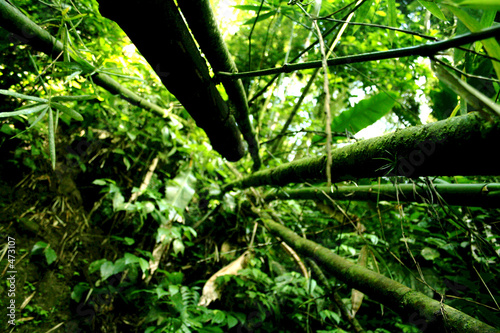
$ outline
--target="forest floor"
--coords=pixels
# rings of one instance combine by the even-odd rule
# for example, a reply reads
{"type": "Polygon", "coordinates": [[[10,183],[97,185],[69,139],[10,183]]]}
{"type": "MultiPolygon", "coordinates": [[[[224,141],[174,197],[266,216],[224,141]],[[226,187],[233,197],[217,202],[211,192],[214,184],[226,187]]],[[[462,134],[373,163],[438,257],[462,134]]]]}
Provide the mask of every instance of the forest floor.
{"type": "MultiPolygon", "coordinates": [[[[82,203],[82,197],[73,179],[66,175],[61,178],[50,170],[46,171],[41,170],[31,171],[21,168],[5,168],[5,162],[0,171],[0,205],[1,265],[0,302],[1,332],[91,332],[102,331],[112,332],[135,331],[133,323],[139,320],[132,307],[121,304],[118,290],[100,290],[96,288],[93,293],[85,292],[78,296],[74,294],[76,286],[80,283],[87,283],[95,279],[90,278],[88,268],[90,263],[103,258],[114,259],[119,255],[119,248],[111,236],[112,220],[105,226],[108,230],[88,223],[89,216],[93,213],[85,209],[82,203]],[[8,307],[11,303],[15,306],[14,316],[9,316],[10,311],[8,307]],[[117,323],[130,323],[127,328],[119,328],[117,323]],[[50,248],[39,247],[49,243],[50,248]],[[15,290],[10,286],[14,281],[15,290]],[[16,325],[11,325],[13,317],[16,325]],[[73,299],[81,298],[78,303],[73,299]],[[119,311],[113,311],[118,305],[119,311]]],[[[91,207],[97,207],[94,196],[91,207]]]]}

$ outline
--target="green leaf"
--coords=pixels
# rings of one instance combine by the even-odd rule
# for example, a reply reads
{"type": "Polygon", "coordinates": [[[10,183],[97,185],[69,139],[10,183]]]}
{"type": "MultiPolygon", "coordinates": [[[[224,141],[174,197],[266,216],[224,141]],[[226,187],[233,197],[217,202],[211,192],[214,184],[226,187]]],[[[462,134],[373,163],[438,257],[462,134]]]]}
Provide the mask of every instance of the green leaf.
{"type": "Polygon", "coordinates": [[[103,186],[107,185],[106,181],[103,179],[97,179],[93,181],[92,184],[103,186]]]}
{"type": "Polygon", "coordinates": [[[179,253],[184,254],[185,247],[183,243],[180,239],[174,239],[173,244],[173,249],[175,254],[179,254],[177,253],[181,252],[179,253]]]}
{"type": "Polygon", "coordinates": [[[139,265],[143,273],[144,273],[149,269],[149,265],[148,261],[142,258],[139,258],[139,265]]]}
{"type": "Polygon", "coordinates": [[[90,274],[94,273],[95,272],[100,269],[101,265],[108,260],[104,259],[101,259],[96,261],[95,261],[90,264],[88,269],[90,274]]]}
{"type": "Polygon", "coordinates": [[[129,160],[124,156],[123,159],[124,165],[126,166],[126,170],[129,170],[131,165],[129,160]]]}
{"type": "Polygon", "coordinates": [[[428,248],[430,247],[426,247],[421,250],[421,254],[426,260],[430,260],[433,261],[438,258],[440,257],[440,253],[436,249],[428,248]]]}
{"type": "Polygon", "coordinates": [[[85,282],[80,282],[74,287],[72,292],[71,295],[71,300],[72,298],[75,302],[79,303],[84,292],[88,291],[90,288],[89,284],[85,282]]]}
{"type": "Polygon", "coordinates": [[[39,115],[32,123],[28,129],[32,128],[34,126],[45,116],[49,109],[48,105],[39,115]]]}
{"type": "Polygon", "coordinates": [[[119,211],[124,209],[124,207],[125,199],[121,193],[121,192],[118,191],[114,193],[113,200],[113,207],[114,211],[119,211]]]}
{"type": "Polygon", "coordinates": [[[126,245],[132,245],[136,242],[135,241],[134,239],[129,237],[125,237],[123,240],[126,245]]]}
{"type": "Polygon", "coordinates": [[[54,121],[53,112],[51,108],[49,107],[49,116],[48,123],[49,121],[48,128],[49,144],[49,148],[50,158],[52,162],[52,169],[55,170],[56,164],[56,160],[55,139],[55,134],[54,121]]]}
{"type": "Polygon", "coordinates": [[[134,263],[139,262],[139,257],[136,256],[130,253],[125,253],[124,257],[125,261],[126,264],[130,264],[134,263]]]}
{"type": "Polygon", "coordinates": [[[181,213],[185,209],[191,200],[195,193],[194,187],[196,182],[196,179],[190,170],[185,171],[181,171],[167,187],[166,185],[166,198],[169,204],[177,210],[169,212],[169,219],[173,219],[176,215],[176,211],[181,213]]]}
{"type": "Polygon", "coordinates": [[[337,117],[333,119],[331,129],[335,132],[343,132],[346,130],[356,133],[368,126],[374,123],[390,111],[395,104],[398,96],[395,92],[383,92],[363,100],[350,109],[343,112],[337,117]]]}
{"type": "Polygon", "coordinates": [[[51,101],[59,102],[70,101],[82,101],[96,99],[97,97],[93,95],[78,95],[74,96],[55,96],[51,98],[51,101]]]}
{"type": "MultiPolygon", "coordinates": [[[[260,7],[261,7],[260,5],[236,5],[232,7],[242,10],[249,11],[253,11],[258,12],[260,7]]],[[[268,11],[272,9],[271,7],[267,6],[262,6],[262,8],[261,10],[264,11],[268,11]]]]}
{"type": "Polygon", "coordinates": [[[426,1],[422,0],[417,1],[423,6],[432,14],[436,17],[444,21],[448,20],[446,18],[439,7],[437,5],[435,2],[426,1]]]}
{"type": "Polygon", "coordinates": [[[47,264],[49,264],[49,265],[54,262],[57,258],[57,254],[56,253],[52,248],[48,247],[44,250],[44,254],[46,259],[47,264]]]}
{"type": "Polygon", "coordinates": [[[37,102],[47,103],[48,101],[47,99],[39,98],[40,97],[31,96],[10,91],[2,89],[0,89],[0,94],[7,95],[12,97],[19,98],[27,100],[29,100],[37,102]]]}
{"type": "Polygon", "coordinates": [[[104,280],[113,275],[114,270],[114,266],[113,262],[109,261],[106,260],[100,267],[101,278],[104,280]]]}
{"type": "Polygon", "coordinates": [[[449,72],[442,66],[437,63],[432,62],[432,66],[439,80],[446,84],[446,85],[456,93],[460,95],[465,101],[472,106],[477,110],[485,110],[500,117],[500,106],[476,89],[464,81],[460,79],[453,74],[449,72]]]}
{"type": "MultiPolygon", "coordinates": [[[[395,0],[388,0],[388,25],[392,27],[397,27],[396,24],[397,15],[396,8],[395,0]]],[[[388,30],[388,34],[391,45],[395,35],[395,34],[394,30],[388,30]]]]}
{"type": "Polygon", "coordinates": [[[257,16],[250,19],[244,22],[242,25],[250,25],[262,21],[271,17],[276,14],[277,10],[273,10],[263,14],[262,14],[257,17],[257,16]]]}
{"type": "MultiPolygon", "coordinates": [[[[476,32],[482,29],[481,23],[479,22],[462,9],[451,6],[446,7],[472,32],[476,32]]],[[[500,60],[500,46],[497,41],[493,38],[489,38],[481,41],[489,56],[500,60]]],[[[496,72],[497,78],[500,78],[500,63],[496,61],[492,61],[493,66],[496,72]]]]}
{"type": "Polygon", "coordinates": [[[500,10],[500,2],[497,0],[455,0],[454,3],[461,7],[464,7],[476,9],[493,10],[497,11],[500,10]]]}
{"type": "Polygon", "coordinates": [[[224,322],[226,318],[226,316],[224,312],[219,310],[214,310],[212,320],[213,323],[220,324],[224,322]]]}
{"type": "Polygon", "coordinates": [[[62,104],[55,102],[51,101],[50,104],[52,106],[56,108],[60,111],[67,114],[72,118],[76,120],[81,121],[83,120],[83,116],[79,113],[68,107],[62,104]]]}
{"type": "Polygon", "coordinates": [[[28,106],[30,107],[20,109],[16,111],[6,112],[4,112],[0,113],[0,118],[11,117],[21,115],[25,115],[34,113],[45,110],[49,107],[46,103],[38,103],[36,104],[28,106]]]}
{"type": "Polygon", "coordinates": [[[45,242],[40,241],[36,243],[35,243],[31,251],[32,254],[38,254],[42,253],[44,249],[48,247],[48,244],[45,242]]]}
{"type": "MultiPolygon", "coordinates": [[[[371,7],[372,1],[366,1],[356,10],[355,14],[355,18],[356,22],[358,22],[362,23],[365,19],[369,12],[371,7]]],[[[353,35],[361,26],[359,25],[355,25],[353,26],[352,27],[353,31],[353,35]]]]}
{"type": "Polygon", "coordinates": [[[124,258],[121,258],[116,261],[113,266],[113,275],[124,271],[127,267],[127,265],[124,258]]]}
{"type": "Polygon", "coordinates": [[[237,325],[238,323],[238,319],[235,317],[231,315],[227,314],[227,324],[229,329],[237,325]]]}

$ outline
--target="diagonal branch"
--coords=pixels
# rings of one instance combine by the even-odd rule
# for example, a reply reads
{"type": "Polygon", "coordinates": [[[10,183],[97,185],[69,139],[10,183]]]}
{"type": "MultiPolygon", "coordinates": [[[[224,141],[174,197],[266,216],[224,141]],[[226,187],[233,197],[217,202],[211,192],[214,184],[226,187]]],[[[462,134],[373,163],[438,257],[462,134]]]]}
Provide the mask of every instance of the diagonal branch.
{"type": "MultiPolygon", "coordinates": [[[[192,32],[213,69],[214,72],[222,71],[237,72],[237,67],[221,35],[210,4],[209,0],[186,0],[178,2],[183,14],[187,21],[192,32]]],[[[229,100],[234,105],[235,111],[235,118],[243,135],[249,146],[249,151],[252,157],[254,164],[253,169],[256,170],[260,169],[261,161],[259,155],[259,145],[252,125],[249,118],[249,111],[247,97],[241,80],[232,80],[222,76],[221,80],[228,95],[229,100]]]]}
{"type": "Polygon", "coordinates": [[[310,240],[301,237],[289,229],[269,219],[262,218],[264,225],[275,235],[290,245],[300,254],[308,256],[331,273],[339,280],[364,293],[372,299],[385,305],[397,312],[404,318],[410,318],[415,324],[416,320],[424,324],[428,331],[437,332],[472,332],[476,333],[498,332],[498,330],[454,308],[435,300],[383,275],[351,262],[336,254],[330,249],[324,247],[310,240]]]}
{"type": "MultiPolygon", "coordinates": [[[[488,122],[477,113],[470,114],[424,125],[407,128],[382,136],[357,142],[332,151],[332,182],[364,178],[372,178],[386,176],[402,176],[407,177],[457,175],[494,175],[499,174],[495,155],[491,153],[491,144],[500,141],[500,122],[488,122]]],[[[226,185],[223,190],[266,185],[277,186],[308,181],[315,182],[324,181],[326,172],[326,156],[319,156],[283,164],[275,168],[260,171],[226,185]]]]}

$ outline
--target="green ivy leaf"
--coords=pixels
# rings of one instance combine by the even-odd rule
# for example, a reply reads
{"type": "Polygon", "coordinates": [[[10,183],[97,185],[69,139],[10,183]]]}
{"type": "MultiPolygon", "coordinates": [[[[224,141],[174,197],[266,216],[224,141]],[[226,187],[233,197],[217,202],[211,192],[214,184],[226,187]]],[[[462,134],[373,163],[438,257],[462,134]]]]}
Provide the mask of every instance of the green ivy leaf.
{"type": "Polygon", "coordinates": [[[48,244],[44,242],[40,241],[33,246],[33,247],[31,251],[32,254],[38,254],[42,253],[44,249],[48,247],[48,244]]]}
{"type": "Polygon", "coordinates": [[[106,260],[100,267],[101,278],[104,280],[105,280],[111,276],[113,275],[114,270],[114,266],[113,262],[109,261],[106,260]]]}
{"type": "Polygon", "coordinates": [[[440,253],[436,249],[428,248],[430,247],[426,247],[421,250],[421,254],[426,260],[430,260],[433,261],[438,258],[440,257],[440,253]]]}
{"type": "Polygon", "coordinates": [[[184,254],[184,251],[185,247],[183,243],[180,239],[175,239],[173,242],[173,249],[175,254],[178,254],[180,252],[182,254],[184,254]]]}
{"type": "Polygon", "coordinates": [[[56,253],[52,248],[48,247],[44,252],[47,263],[48,264],[50,265],[52,263],[57,259],[57,255],[56,253]]]}

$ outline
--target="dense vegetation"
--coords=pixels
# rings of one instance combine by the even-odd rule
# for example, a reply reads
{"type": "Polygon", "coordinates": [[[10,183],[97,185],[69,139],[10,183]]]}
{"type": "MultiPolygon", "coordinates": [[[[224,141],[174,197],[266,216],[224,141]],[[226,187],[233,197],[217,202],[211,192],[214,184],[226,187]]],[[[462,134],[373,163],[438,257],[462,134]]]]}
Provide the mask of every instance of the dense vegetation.
{"type": "MultiPolygon", "coordinates": [[[[5,332],[427,332],[495,331],[499,327],[500,197],[496,148],[500,140],[500,61],[499,28],[498,3],[485,0],[445,2],[379,0],[341,1],[211,1],[223,38],[241,76],[221,71],[211,59],[207,65],[221,105],[229,104],[228,122],[234,116],[246,155],[234,163],[220,156],[236,142],[214,138],[223,128],[213,127],[208,100],[192,102],[167,79],[171,73],[149,62],[111,16],[120,22],[121,9],[103,11],[105,1],[0,1],[0,215],[1,253],[0,314],[5,332]],[[246,96],[249,125],[229,87],[239,77],[246,96]]],[[[159,53],[173,51],[162,46],[162,32],[150,31],[159,53]]],[[[126,15],[142,15],[157,3],[152,0],[126,15]]],[[[188,13],[189,1],[179,2],[188,24],[197,33],[188,13]]],[[[129,20],[128,29],[148,27],[129,20]]],[[[177,68],[176,75],[202,68],[177,68]]],[[[196,56],[211,57],[205,49],[196,56]]]]}

